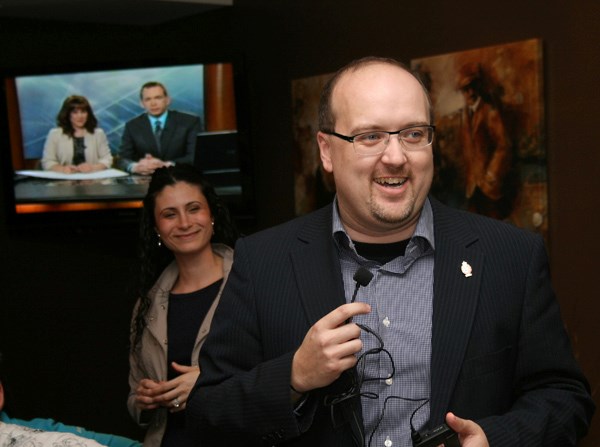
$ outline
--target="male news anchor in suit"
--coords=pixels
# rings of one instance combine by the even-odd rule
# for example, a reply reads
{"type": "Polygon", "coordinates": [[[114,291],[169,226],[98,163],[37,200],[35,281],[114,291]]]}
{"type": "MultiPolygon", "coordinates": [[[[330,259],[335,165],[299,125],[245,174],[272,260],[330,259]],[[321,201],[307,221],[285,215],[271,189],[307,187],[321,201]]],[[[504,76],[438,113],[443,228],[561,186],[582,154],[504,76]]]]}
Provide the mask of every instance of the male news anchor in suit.
{"type": "Polygon", "coordinates": [[[118,165],[120,169],[133,174],[150,175],[158,168],[172,165],[176,163],[193,163],[197,135],[201,130],[201,120],[196,116],[168,109],[171,101],[165,86],[158,82],[152,81],[144,84],[140,91],[141,106],[147,111],[126,123],[119,152],[118,165]]]}
{"type": "Polygon", "coordinates": [[[416,437],[446,424],[459,435],[445,444],[469,447],[572,447],[586,434],[594,408],[588,385],[573,356],[549,279],[548,262],[542,237],[496,220],[449,208],[428,195],[433,175],[431,102],[423,85],[401,64],[391,59],[365,58],[342,68],[324,88],[320,107],[318,140],[323,167],[334,175],[337,191],[334,203],[311,214],[237,241],[232,271],[199,358],[201,374],[187,402],[188,419],[202,445],[362,446],[409,447],[419,444],[416,437]]]}

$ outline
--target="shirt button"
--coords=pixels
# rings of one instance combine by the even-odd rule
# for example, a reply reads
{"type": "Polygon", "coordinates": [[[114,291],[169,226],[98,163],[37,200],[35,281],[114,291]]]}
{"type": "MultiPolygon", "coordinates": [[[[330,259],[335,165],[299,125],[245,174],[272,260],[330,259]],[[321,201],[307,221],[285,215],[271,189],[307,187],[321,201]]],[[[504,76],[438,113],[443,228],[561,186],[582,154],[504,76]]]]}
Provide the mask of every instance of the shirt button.
{"type": "Polygon", "coordinates": [[[389,437],[390,436],[387,436],[385,441],[384,442],[385,447],[392,447],[393,443],[389,437]]]}
{"type": "Polygon", "coordinates": [[[390,323],[390,321],[388,317],[385,317],[382,322],[385,327],[389,327],[390,323]]]}
{"type": "Polygon", "coordinates": [[[393,383],[393,378],[389,377],[391,378],[386,379],[385,381],[386,385],[391,386],[393,383]]]}

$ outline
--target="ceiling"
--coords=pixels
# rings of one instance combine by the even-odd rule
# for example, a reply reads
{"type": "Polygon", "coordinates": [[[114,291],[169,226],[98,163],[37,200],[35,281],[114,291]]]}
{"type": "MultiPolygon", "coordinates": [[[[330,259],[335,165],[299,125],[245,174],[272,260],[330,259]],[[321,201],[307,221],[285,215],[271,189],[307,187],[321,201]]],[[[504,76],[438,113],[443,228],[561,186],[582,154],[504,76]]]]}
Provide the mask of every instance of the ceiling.
{"type": "Polygon", "coordinates": [[[226,6],[232,6],[234,0],[0,0],[0,18],[16,18],[54,20],[95,23],[148,26],[161,24],[169,21],[194,15],[226,6]]]}

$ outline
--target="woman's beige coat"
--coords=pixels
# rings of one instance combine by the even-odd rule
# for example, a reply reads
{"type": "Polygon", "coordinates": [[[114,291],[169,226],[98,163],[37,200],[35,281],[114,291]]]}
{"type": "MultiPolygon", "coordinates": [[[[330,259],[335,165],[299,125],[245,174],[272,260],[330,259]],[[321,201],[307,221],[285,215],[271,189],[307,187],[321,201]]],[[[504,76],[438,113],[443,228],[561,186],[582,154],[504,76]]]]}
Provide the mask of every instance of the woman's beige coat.
{"type": "MultiPolygon", "coordinates": [[[[158,381],[167,379],[167,318],[169,294],[178,276],[177,264],[173,261],[163,272],[149,293],[152,302],[146,318],[147,324],[142,336],[140,354],[139,358],[134,356],[130,353],[130,369],[129,380],[130,390],[127,403],[129,413],[140,426],[147,428],[143,446],[153,446],[159,447],[166,427],[167,415],[167,409],[163,407],[149,411],[141,411],[135,404],[135,391],[140,380],[145,378],[149,378],[158,381]]],[[[217,296],[202,323],[197,336],[192,354],[192,366],[197,366],[200,349],[208,334],[211,322],[233,262],[233,250],[224,244],[212,244],[213,251],[224,259],[223,268],[223,282],[217,296]]],[[[137,301],[133,315],[135,316],[139,302],[137,301]]],[[[133,330],[131,340],[133,343],[133,330]]]]}

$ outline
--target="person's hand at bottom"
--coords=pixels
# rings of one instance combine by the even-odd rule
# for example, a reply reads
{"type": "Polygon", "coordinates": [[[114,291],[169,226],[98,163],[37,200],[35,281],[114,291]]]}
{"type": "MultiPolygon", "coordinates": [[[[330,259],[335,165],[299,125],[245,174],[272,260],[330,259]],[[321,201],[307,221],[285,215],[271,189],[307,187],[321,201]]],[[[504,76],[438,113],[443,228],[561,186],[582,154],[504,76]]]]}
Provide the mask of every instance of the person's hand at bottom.
{"type": "Polygon", "coordinates": [[[472,420],[462,419],[450,412],[446,416],[446,422],[448,426],[458,434],[461,447],[490,447],[486,436],[482,428],[472,420]]]}

